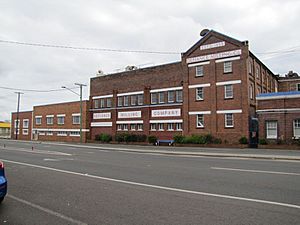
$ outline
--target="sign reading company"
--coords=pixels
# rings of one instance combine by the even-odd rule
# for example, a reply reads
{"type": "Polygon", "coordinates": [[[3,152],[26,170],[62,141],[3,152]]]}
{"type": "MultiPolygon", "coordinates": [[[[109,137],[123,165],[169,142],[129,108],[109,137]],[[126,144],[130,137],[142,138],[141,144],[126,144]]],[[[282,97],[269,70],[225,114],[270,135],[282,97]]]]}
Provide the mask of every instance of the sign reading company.
{"type": "Polygon", "coordinates": [[[153,117],[174,117],[181,116],[181,109],[165,109],[163,110],[152,110],[151,115],[153,117]]]}
{"type": "Polygon", "coordinates": [[[111,117],[111,113],[109,112],[105,113],[93,113],[93,119],[110,119],[111,117]]]}
{"type": "Polygon", "coordinates": [[[118,112],[118,118],[141,118],[141,111],[127,111],[125,112],[118,112]]]}
{"type": "Polygon", "coordinates": [[[214,59],[230,57],[240,55],[242,54],[242,50],[240,48],[239,50],[235,50],[231,51],[216,53],[207,55],[199,56],[185,59],[187,60],[186,61],[189,65],[189,63],[193,63],[197,62],[206,61],[214,59]]]}
{"type": "Polygon", "coordinates": [[[223,42],[218,42],[210,44],[200,46],[200,50],[204,50],[214,48],[225,46],[225,41],[221,41],[223,42]]]}

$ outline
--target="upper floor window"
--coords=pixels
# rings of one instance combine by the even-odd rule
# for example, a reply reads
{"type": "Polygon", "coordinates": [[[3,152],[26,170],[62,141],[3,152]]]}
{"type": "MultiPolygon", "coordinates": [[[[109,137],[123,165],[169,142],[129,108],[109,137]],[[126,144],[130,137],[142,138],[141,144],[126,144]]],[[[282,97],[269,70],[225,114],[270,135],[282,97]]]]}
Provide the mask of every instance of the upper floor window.
{"type": "Polygon", "coordinates": [[[183,100],[183,94],[182,90],[177,90],[176,93],[176,102],[182,102],[183,100]]]}
{"type": "Polygon", "coordinates": [[[100,108],[104,108],[105,106],[105,99],[100,99],[100,108]]]}
{"type": "Polygon", "coordinates": [[[225,99],[233,98],[233,85],[225,85],[224,88],[225,95],[225,99]]]}
{"type": "Polygon", "coordinates": [[[175,100],[175,92],[173,91],[168,91],[168,103],[173,103],[175,100]]]}
{"type": "Polygon", "coordinates": [[[158,95],[158,102],[160,103],[164,103],[165,101],[164,96],[164,92],[159,92],[158,95]]]}
{"type": "Polygon", "coordinates": [[[259,68],[260,67],[256,66],[256,76],[259,80],[259,68]]]}
{"type": "Polygon", "coordinates": [[[95,109],[99,108],[99,100],[94,100],[94,108],[97,108],[95,109]]]}
{"type": "Polygon", "coordinates": [[[63,125],[65,121],[65,117],[63,116],[57,116],[57,124],[62,125],[63,125]]]}
{"type": "Polygon", "coordinates": [[[53,118],[54,120],[53,116],[48,116],[47,115],[46,120],[47,125],[52,125],[53,123],[53,118]]]}
{"type": "Polygon", "coordinates": [[[196,66],[196,77],[203,76],[204,75],[204,71],[203,68],[204,70],[203,66],[196,66]]]}
{"type": "Polygon", "coordinates": [[[204,100],[204,94],[203,87],[198,87],[200,88],[196,88],[196,100],[204,100]]]}
{"type": "Polygon", "coordinates": [[[23,119],[23,128],[28,128],[29,126],[29,119],[23,119]]]}
{"type": "Polygon", "coordinates": [[[137,96],[138,100],[138,105],[143,105],[143,94],[140,94],[137,96]]]}
{"type": "Polygon", "coordinates": [[[110,98],[108,98],[106,103],[107,103],[106,107],[109,108],[113,107],[112,106],[112,99],[110,98]]]}
{"type": "Polygon", "coordinates": [[[296,90],[299,91],[300,91],[300,84],[299,82],[296,86],[296,90]]]}
{"type": "Polygon", "coordinates": [[[249,87],[249,93],[250,99],[253,99],[254,95],[253,88],[253,84],[250,84],[249,87]]]}
{"type": "Polygon", "coordinates": [[[151,93],[151,104],[157,104],[157,93],[151,93]]]}
{"type": "Polygon", "coordinates": [[[129,104],[129,96],[124,96],[124,103],[123,101],[124,106],[128,106],[129,104]]]}
{"type": "Polygon", "coordinates": [[[131,95],[131,104],[132,106],[137,105],[137,96],[135,95],[131,95]]]}
{"type": "Polygon", "coordinates": [[[19,120],[15,120],[14,127],[16,128],[20,128],[20,120],[18,119],[19,120]]]}
{"type": "Polygon", "coordinates": [[[252,64],[250,60],[248,66],[249,64],[249,73],[252,74],[252,64]]]}
{"type": "Polygon", "coordinates": [[[72,115],[72,120],[73,124],[80,124],[80,115],[74,115],[73,117],[72,115]]]}
{"type": "Polygon", "coordinates": [[[234,127],[234,121],[233,114],[231,113],[227,113],[229,114],[225,114],[225,127],[234,127]]]}
{"type": "Polygon", "coordinates": [[[123,102],[123,97],[118,97],[118,107],[121,107],[123,102]]]}
{"type": "Polygon", "coordinates": [[[231,73],[232,71],[232,62],[230,61],[226,62],[224,62],[224,73],[231,73]]]}
{"type": "Polygon", "coordinates": [[[36,117],[35,119],[35,123],[36,125],[40,125],[42,122],[42,117],[36,117]]]}

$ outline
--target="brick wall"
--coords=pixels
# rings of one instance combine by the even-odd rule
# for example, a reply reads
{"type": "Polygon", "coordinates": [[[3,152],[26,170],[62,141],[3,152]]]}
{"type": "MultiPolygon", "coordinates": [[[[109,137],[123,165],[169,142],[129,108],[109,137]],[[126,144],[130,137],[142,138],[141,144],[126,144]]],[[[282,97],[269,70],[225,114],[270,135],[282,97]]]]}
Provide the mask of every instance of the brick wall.
{"type": "MultiPolygon", "coordinates": [[[[19,123],[18,140],[31,140],[31,138],[32,132],[31,134],[32,128],[32,111],[28,111],[26,112],[19,112],[19,113],[18,117],[20,122],[19,123]],[[26,128],[25,126],[28,124],[28,125],[26,128]],[[27,121],[29,122],[26,122],[27,121]]],[[[11,122],[11,137],[12,139],[16,139],[16,131],[15,122],[17,119],[17,113],[15,112],[12,113],[11,122]]]]}

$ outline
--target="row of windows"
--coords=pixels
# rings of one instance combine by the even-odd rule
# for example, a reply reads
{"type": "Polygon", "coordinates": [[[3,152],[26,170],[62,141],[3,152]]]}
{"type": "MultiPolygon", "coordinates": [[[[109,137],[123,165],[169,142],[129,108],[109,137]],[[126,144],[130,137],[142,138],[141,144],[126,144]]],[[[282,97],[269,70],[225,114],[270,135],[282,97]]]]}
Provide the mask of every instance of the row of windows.
{"type": "Polygon", "coordinates": [[[151,104],[157,104],[172,103],[176,103],[174,102],[181,103],[183,100],[183,95],[182,90],[175,90],[177,91],[172,90],[172,91],[163,92],[151,93],[151,104]]]}
{"type": "MultiPolygon", "coordinates": [[[[172,131],[182,131],[182,123],[166,123],[168,124],[160,123],[151,123],[150,126],[150,130],[153,131],[165,131],[163,130],[172,131]]],[[[141,131],[143,130],[143,124],[118,124],[117,126],[117,130],[120,131],[141,131]]]]}
{"type": "MultiPolygon", "coordinates": [[[[28,135],[29,132],[28,129],[22,129],[22,135],[28,135]]],[[[21,135],[21,129],[15,129],[14,133],[15,135],[17,131],[19,135],[20,133],[21,135]]]]}
{"type": "Polygon", "coordinates": [[[111,108],[112,106],[112,99],[110,98],[101,98],[103,99],[98,99],[94,100],[94,108],[111,108]]]}
{"type": "MultiPolygon", "coordinates": [[[[223,72],[226,73],[232,73],[233,69],[232,68],[232,61],[226,61],[228,62],[224,62],[223,65],[223,72]]],[[[196,71],[196,77],[200,77],[204,76],[204,66],[202,65],[198,66],[197,65],[195,69],[196,71]]]]}
{"type": "MultiPolygon", "coordinates": [[[[225,85],[224,88],[224,95],[225,99],[229,99],[233,98],[233,85],[225,85]]],[[[196,100],[199,101],[204,100],[204,88],[202,87],[198,87],[200,88],[196,88],[196,100]]]]}
{"type": "Polygon", "coordinates": [[[118,124],[117,126],[117,130],[120,131],[127,131],[129,130],[134,131],[138,130],[136,131],[142,131],[143,129],[143,124],[129,124],[131,125],[125,124],[118,124]]]}
{"type": "MultiPolygon", "coordinates": [[[[278,137],[278,121],[266,121],[266,138],[269,139],[277,139],[278,137]]],[[[299,139],[300,137],[300,119],[297,119],[293,121],[293,134],[294,138],[299,139]]]]}
{"type": "MultiPolygon", "coordinates": [[[[234,126],[234,117],[232,113],[227,113],[229,114],[224,114],[225,126],[227,128],[233,128],[234,126]]],[[[197,114],[196,121],[196,127],[199,128],[204,128],[205,126],[204,114],[197,114]]]]}
{"type": "Polygon", "coordinates": [[[118,102],[117,102],[118,107],[126,106],[130,106],[143,105],[144,103],[144,96],[143,94],[139,94],[137,95],[123,96],[119,96],[118,98],[118,102]]]}
{"type": "Polygon", "coordinates": [[[56,132],[50,131],[39,131],[37,132],[39,136],[45,136],[43,135],[50,136],[56,135],[59,136],[80,136],[80,132],[78,131],[73,131],[69,132],[65,131],[60,131],[56,132]]]}
{"type": "MultiPolygon", "coordinates": [[[[72,116],[72,124],[76,125],[80,124],[80,116],[78,115],[74,116],[72,116]]],[[[65,116],[57,116],[57,123],[58,125],[62,125],[65,124],[65,116]]],[[[54,117],[46,117],[46,124],[49,125],[53,125],[54,123],[54,117]]],[[[41,125],[42,123],[42,117],[36,117],[35,120],[35,124],[37,125],[41,125]]]]}
{"type": "MultiPolygon", "coordinates": [[[[29,119],[23,119],[23,128],[29,128],[29,119]]],[[[20,118],[19,120],[15,120],[14,123],[14,127],[17,128],[17,127],[20,128],[20,118]]]]}

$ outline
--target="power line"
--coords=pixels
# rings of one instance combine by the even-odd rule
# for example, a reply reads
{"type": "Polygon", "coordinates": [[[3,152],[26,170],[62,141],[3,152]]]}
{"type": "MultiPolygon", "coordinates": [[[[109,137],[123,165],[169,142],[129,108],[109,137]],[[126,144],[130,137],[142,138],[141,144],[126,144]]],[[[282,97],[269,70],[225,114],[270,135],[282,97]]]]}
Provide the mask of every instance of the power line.
{"type": "Polygon", "coordinates": [[[46,44],[36,43],[23,42],[7,40],[0,40],[0,42],[5,43],[20,45],[31,46],[41,47],[54,48],[70,49],[74,50],[78,50],[97,51],[115,52],[128,53],[134,53],[153,54],[180,54],[180,52],[174,52],[162,51],[158,51],[138,50],[132,50],[116,49],[104,48],[84,47],[73,46],[59,45],[46,44]]]}
{"type": "MultiPolygon", "coordinates": [[[[65,91],[65,89],[55,89],[45,90],[29,89],[21,89],[17,88],[7,87],[0,86],[0,89],[2,89],[16,91],[32,92],[47,93],[52,92],[65,91]]],[[[78,87],[73,87],[75,88],[69,88],[72,89],[78,89],[78,87]]]]}

